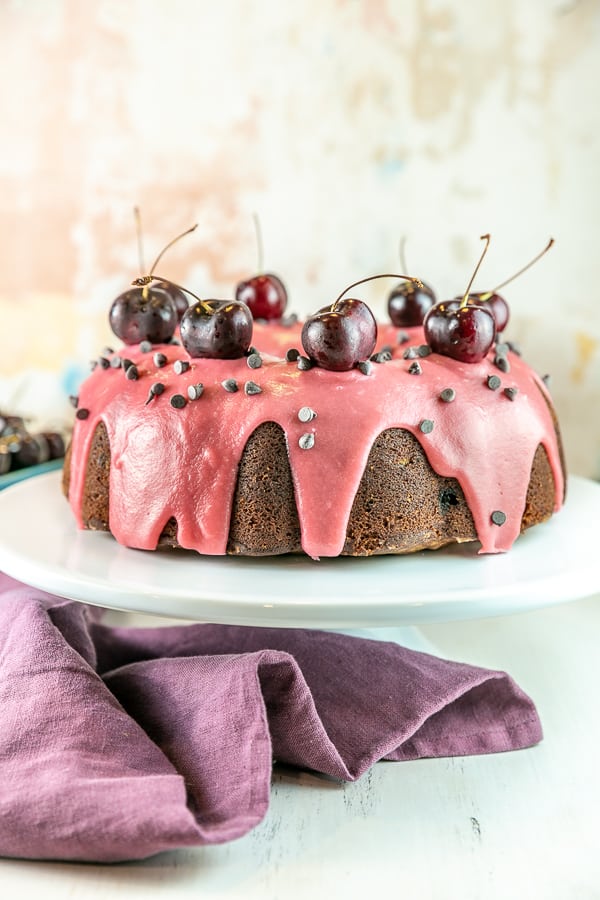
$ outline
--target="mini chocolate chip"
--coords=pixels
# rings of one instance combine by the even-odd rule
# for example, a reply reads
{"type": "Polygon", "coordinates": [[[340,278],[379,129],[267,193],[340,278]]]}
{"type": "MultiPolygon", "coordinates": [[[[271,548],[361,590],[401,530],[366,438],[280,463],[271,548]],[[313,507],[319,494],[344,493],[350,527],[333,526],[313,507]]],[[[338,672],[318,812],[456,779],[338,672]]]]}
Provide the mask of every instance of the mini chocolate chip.
{"type": "Polygon", "coordinates": [[[145,353],[149,353],[152,349],[152,345],[149,341],[145,340],[141,342],[139,346],[140,352],[145,353]]]}
{"type": "Polygon", "coordinates": [[[167,359],[166,355],[160,352],[156,352],[153,357],[154,364],[159,368],[164,367],[167,363],[167,359]]]}
{"type": "Polygon", "coordinates": [[[129,367],[133,365],[133,361],[127,358],[123,358],[122,361],[122,368],[126,371],[129,367]]]}
{"type": "Polygon", "coordinates": [[[184,408],[187,402],[184,396],[180,394],[174,394],[170,399],[171,406],[177,409],[181,409],[184,408]]]}
{"type": "Polygon", "coordinates": [[[310,433],[305,433],[300,437],[298,442],[301,449],[310,449],[314,446],[315,440],[314,434],[310,433]]]}
{"type": "Polygon", "coordinates": [[[285,327],[290,327],[294,325],[298,320],[298,316],[295,312],[281,318],[281,325],[285,327]]]}
{"type": "Polygon", "coordinates": [[[422,368],[418,361],[414,360],[408,368],[408,372],[413,375],[422,375],[422,368]]]}
{"type": "Polygon", "coordinates": [[[97,360],[91,360],[90,363],[90,367],[91,371],[94,371],[96,368],[98,364],[97,360]]]}
{"type": "Polygon", "coordinates": [[[496,354],[501,356],[505,356],[510,349],[509,344],[501,342],[496,344],[495,349],[496,354]]]}
{"type": "Polygon", "coordinates": [[[418,355],[417,347],[411,346],[404,351],[403,356],[404,359],[417,359],[418,355]]]}
{"type": "Polygon", "coordinates": [[[74,408],[78,408],[79,397],[74,395],[69,395],[69,400],[71,404],[74,408]]]}
{"type": "Polygon", "coordinates": [[[255,369],[259,369],[262,365],[262,359],[258,352],[255,352],[250,354],[247,358],[247,364],[250,368],[255,369]]]}
{"type": "Polygon", "coordinates": [[[427,434],[432,433],[434,426],[434,422],[428,419],[423,419],[419,425],[419,428],[422,433],[427,434]]]}
{"type": "Polygon", "coordinates": [[[224,380],[221,384],[223,388],[228,392],[232,393],[237,392],[239,388],[236,380],[232,378],[224,380]]]}
{"type": "Polygon", "coordinates": [[[121,367],[122,365],[122,358],[117,355],[118,356],[113,356],[110,361],[110,365],[111,367],[116,369],[121,367]]]}
{"type": "Polygon", "coordinates": [[[89,410],[85,408],[78,408],[76,414],[76,418],[80,420],[84,420],[88,418],[89,414],[89,410]]]}
{"type": "Polygon", "coordinates": [[[452,388],[447,388],[442,390],[440,394],[440,399],[448,403],[454,401],[456,394],[455,390],[452,388]]]}
{"type": "Polygon", "coordinates": [[[370,360],[363,360],[358,363],[358,369],[365,375],[371,375],[373,368],[373,366],[370,360]]]}
{"type": "Polygon", "coordinates": [[[130,364],[125,371],[126,377],[129,380],[137,380],[139,376],[138,370],[135,364],[130,364]]]}
{"type": "Polygon", "coordinates": [[[380,353],[389,353],[391,357],[393,352],[393,348],[390,344],[386,344],[380,348],[380,353]]]}
{"type": "Polygon", "coordinates": [[[159,396],[163,393],[165,389],[165,384],[158,382],[151,385],[146,403],[147,406],[155,396],[159,396]]]}
{"type": "Polygon", "coordinates": [[[311,421],[316,418],[317,414],[313,409],[307,406],[303,406],[298,412],[298,418],[301,422],[306,423],[311,421]]]}
{"type": "Polygon", "coordinates": [[[509,349],[516,355],[521,356],[522,352],[520,345],[516,342],[512,341],[507,341],[506,344],[509,349]]]}
{"type": "Polygon", "coordinates": [[[417,355],[422,358],[428,357],[432,352],[431,348],[426,343],[417,347],[417,355]]]}
{"type": "Polygon", "coordinates": [[[550,385],[551,381],[551,376],[550,374],[546,374],[542,376],[542,380],[544,384],[548,387],[550,385]]]}
{"type": "Polygon", "coordinates": [[[114,352],[113,348],[106,346],[102,351],[102,355],[105,356],[109,356],[113,354],[114,352]]]}
{"type": "Polygon", "coordinates": [[[185,360],[176,360],[174,364],[174,372],[178,375],[183,374],[190,369],[190,365],[189,361],[185,360]]]}
{"type": "Polygon", "coordinates": [[[370,359],[374,362],[378,364],[382,364],[391,361],[392,355],[389,350],[382,349],[378,352],[372,355],[370,359]]]}
{"type": "Polygon", "coordinates": [[[167,342],[172,345],[181,346],[181,343],[177,338],[173,337],[167,342]]]}
{"type": "Polygon", "coordinates": [[[494,359],[494,363],[499,369],[505,373],[510,373],[510,364],[508,360],[505,356],[497,354],[494,359]]]}
{"type": "Polygon", "coordinates": [[[501,385],[501,380],[498,376],[494,375],[489,375],[486,383],[488,388],[494,391],[498,390],[501,385]]]}
{"type": "Polygon", "coordinates": [[[293,362],[297,361],[300,355],[299,350],[295,348],[291,348],[286,351],[285,358],[287,362],[293,362]]]}
{"type": "Polygon", "coordinates": [[[258,384],[253,381],[247,381],[244,386],[244,390],[247,395],[254,395],[262,393],[262,388],[258,384]]]}
{"type": "Polygon", "coordinates": [[[500,526],[504,524],[507,518],[505,512],[498,510],[494,510],[491,515],[491,520],[495,525],[500,526]]]}
{"type": "Polygon", "coordinates": [[[299,370],[305,371],[311,369],[313,366],[313,362],[308,358],[303,356],[299,356],[297,362],[297,366],[299,370]]]}
{"type": "Polygon", "coordinates": [[[407,343],[410,339],[410,337],[408,333],[404,331],[399,331],[397,337],[397,343],[400,345],[407,343]]]}
{"type": "Polygon", "coordinates": [[[507,397],[509,400],[514,401],[515,398],[518,392],[518,388],[514,387],[508,387],[504,389],[504,393],[507,397]]]}
{"type": "Polygon", "coordinates": [[[200,398],[204,390],[204,386],[201,382],[197,384],[188,386],[187,393],[190,400],[196,400],[200,398]]]}
{"type": "Polygon", "coordinates": [[[110,362],[106,357],[100,356],[98,360],[98,364],[104,369],[108,369],[110,366],[110,362]]]}

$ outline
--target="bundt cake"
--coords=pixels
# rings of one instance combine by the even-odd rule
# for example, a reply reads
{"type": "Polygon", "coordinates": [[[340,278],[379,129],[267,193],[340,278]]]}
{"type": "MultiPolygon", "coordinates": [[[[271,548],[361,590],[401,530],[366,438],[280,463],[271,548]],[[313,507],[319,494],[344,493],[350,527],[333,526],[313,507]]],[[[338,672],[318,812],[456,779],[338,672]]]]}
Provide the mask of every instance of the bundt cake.
{"type": "Polygon", "coordinates": [[[380,328],[378,350],[370,361],[348,371],[332,371],[317,365],[302,366],[299,324],[255,326],[251,351],[236,359],[196,358],[175,342],[129,344],[120,352],[105,353],[80,389],[72,441],[64,467],[64,488],[80,528],[110,531],[120,543],[133,548],[183,547],[204,554],[266,555],[303,552],[313,558],[412,552],[464,541],[480,541],[480,553],[507,551],[522,531],[550,517],[563,504],[565,473],[558,426],[546,385],[509,345],[496,342],[481,361],[469,364],[430,350],[421,327],[398,329],[391,325],[380,328]]]}

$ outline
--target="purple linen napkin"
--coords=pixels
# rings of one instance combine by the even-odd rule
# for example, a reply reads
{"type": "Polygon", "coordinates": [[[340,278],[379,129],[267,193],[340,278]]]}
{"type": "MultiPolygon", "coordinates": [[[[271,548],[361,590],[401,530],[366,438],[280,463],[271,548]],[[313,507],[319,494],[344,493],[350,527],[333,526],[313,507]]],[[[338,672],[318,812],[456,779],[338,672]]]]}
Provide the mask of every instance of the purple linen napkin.
{"type": "Polygon", "coordinates": [[[224,842],[242,836],[261,821],[267,811],[273,758],[343,780],[355,780],[379,759],[398,760],[495,752],[527,747],[541,740],[541,726],[533,703],[506,674],[443,660],[393,644],[318,631],[199,625],[144,629],[109,628],[99,623],[97,610],[26,587],[0,575],[0,854],[13,857],[99,861],[133,860],[178,847],[224,842]]]}

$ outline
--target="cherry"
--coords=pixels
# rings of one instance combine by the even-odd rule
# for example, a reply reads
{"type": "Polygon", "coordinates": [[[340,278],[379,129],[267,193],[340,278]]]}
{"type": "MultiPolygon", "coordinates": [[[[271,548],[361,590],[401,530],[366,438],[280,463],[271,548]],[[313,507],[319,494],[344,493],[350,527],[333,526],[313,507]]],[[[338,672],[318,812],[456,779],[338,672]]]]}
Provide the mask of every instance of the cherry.
{"type": "MultiPolygon", "coordinates": [[[[394,326],[399,327],[411,327],[421,325],[425,315],[431,306],[435,304],[436,300],[435,294],[431,287],[421,282],[420,286],[411,281],[405,281],[397,285],[390,293],[388,299],[388,314],[394,326]]],[[[403,269],[407,269],[404,252],[405,242],[404,237],[400,243],[400,257],[403,269]]]]}
{"type": "MultiPolygon", "coordinates": [[[[109,313],[110,326],[116,336],[129,345],[147,340],[153,343],[163,343],[169,341],[173,335],[180,317],[178,312],[181,302],[176,295],[181,294],[186,309],[188,304],[181,290],[172,281],[155,279],[153,272],[161,258],[169,248],[183,237],[196,229],[197,224],[168,242],[157,256],[151,268],[148,276],[143,276],[132,283],[137,287],[120,295],[114,300],[109,313]],[[160,282],[149,287],[151,281],[160,282]]],[[[135,207],[134,211],[137,225],[139,260],[143,269],[143,257],[139,208],[135,207]]]]}
{"type": "Polygon", "coordinates": [[[236,300],[246,304],[250,309],[254,318],[270,320],[282,318],[287,304],[287,291],[281,279],[272,273],[265,273],[263,263],[263,249],[262,234],[258,217],[255,213],[253,217],[255,230],[258,256],[258,274],[249,279],[240,282],[236,289],[236,300]]]}
{"type": "Polygon", "coordinates": [[[381,277],[409,277],[392,275],[376,275],[359,281],[348,286],[331,305],[320,309],[317,313],[307,319],[302,329],[301,340],[306,353],[313,363],[332,371],[348,371],[372,355],[377,339],[377,326],[374,316],[367,304],[360,300],[351,298],[342,299],[343,295],[354,286],[381,277]]]}
{"type": "Polygon", "coordinates": [[[184,314],[181,321],[180,330],[182,343],[190,356],[195,358],[236,359],[245,356],[251,344],[253,325],[252,314],[247,306],[241,302],[224,300],[199,300],[190,306],[184,314]]]}
{"type": "Polygon", "coordinates": [[[148,288],[145,284],[144,287],[137,287],[123,293],[114,300],[109,313],[109,320],[112,331],[127,345],[136,344],[144,340],[154,343],[167,343],[174,334],[178,319],[175,305],[169,293],[156,287],[148,288]]]}
{"type": "Polygon", "coordinates": [[[440,303],[432,307],[425,316],[424,325],[425,338],[433,351],[466,363],[476,363],[485,358],[495,340],[496,324],[492,312],[482,306],[468,303],[470,289],[490,243],[490,235],[484,235],[481,239],[486,241],[486,245],[477,264],[465,293],[460,302],[456,300],[440,303]]]}
{"type": "Polygon", "coordinates": [[[183,315],[189,306],[189,302],[185,293],[171,282],[166,280],[161,280],[154,285],[154,287],[166,291],[172,299],[176,309],[178,318],[180,322],[183,315]]]}

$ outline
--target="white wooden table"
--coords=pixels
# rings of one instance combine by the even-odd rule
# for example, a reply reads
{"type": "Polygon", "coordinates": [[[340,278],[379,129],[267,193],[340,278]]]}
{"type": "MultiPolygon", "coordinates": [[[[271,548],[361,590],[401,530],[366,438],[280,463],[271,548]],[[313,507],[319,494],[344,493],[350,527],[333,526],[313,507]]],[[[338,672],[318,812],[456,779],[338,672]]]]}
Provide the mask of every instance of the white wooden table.
{"type": "Polygon", "coordinates": [[[385,897],[418,900],[591,900],[600,896],[600,598],[589,599],[516,616],[428,627],[424,632],[444,656],[508,671],[535,700],[546,732],[543,744],[528,750],[490,756],[379,764],[355,784],[342,785],[287,769],[275,772],[270,809],[263,823],[245,838],[226,845],[165,853],[144,862],[106,866],[0,860],[0,898],[41,897],[45,900],[103,900],[107,898],[184,898],[258,900],[385,897]]]}

